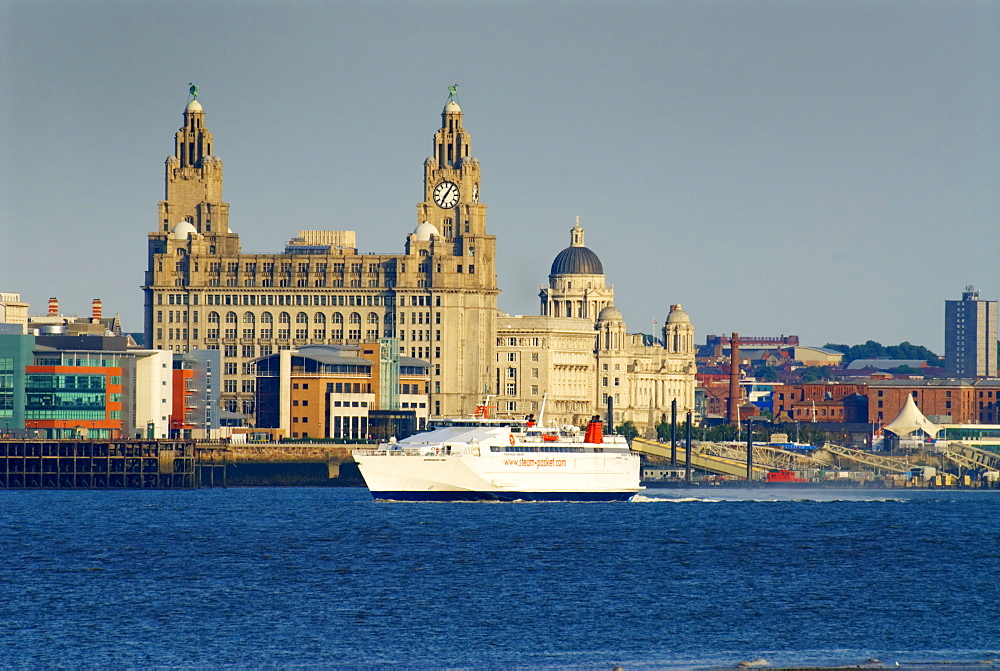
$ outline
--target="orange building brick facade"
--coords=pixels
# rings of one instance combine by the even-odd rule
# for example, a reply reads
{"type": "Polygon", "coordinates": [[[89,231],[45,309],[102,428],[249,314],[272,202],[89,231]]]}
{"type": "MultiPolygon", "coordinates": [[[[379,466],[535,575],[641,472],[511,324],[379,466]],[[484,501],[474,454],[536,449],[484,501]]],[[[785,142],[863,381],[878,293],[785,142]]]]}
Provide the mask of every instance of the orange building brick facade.
{"type": "Polygon", "coordinates": [[[868,419],[869,423],[884,424],[890,422],[898,415],[904,404],[907,396],[912,396],[919,410],[932,421],[937,423],[966,424],[981,423],[979,411],[976,386],[971,381],[951,380],[892,380],[872,384],[869,388],[869,402],[868,419]]]}

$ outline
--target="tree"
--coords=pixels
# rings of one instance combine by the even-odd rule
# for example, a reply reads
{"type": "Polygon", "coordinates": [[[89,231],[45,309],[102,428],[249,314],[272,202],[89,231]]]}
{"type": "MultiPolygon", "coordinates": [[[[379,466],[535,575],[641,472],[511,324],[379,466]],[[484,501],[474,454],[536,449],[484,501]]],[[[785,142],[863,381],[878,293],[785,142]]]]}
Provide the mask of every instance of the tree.
{"type": "Polygon", "coordinates": [[[777,382],[779,379],[777,372],[774,368],[770,366],[763,365],[758,367],[754,370],[754,375],[757,380],[764,382],[777,382]]]}
{"type": "Polygon", "coordinates": [[[901,365],[891,371],[896,374],[905,375],[915,375],[920,374],[920,370],[907,365],[901,365]]]}
{"type": "Polygon", "coordinates": [[[820,380],[830,380],[834,379],[834,374],[832,368],[829,366],[822,366],[818,367],[808,367],[803,370],[801,374],[801,381],[807,383],[812,382],[816,382],[820,380]]]}
{"type": "Polygon", "coordinates": [[[671,440],[672,426],[670,422],[662,421],[655,425],[655,429],[658,442],[668,442],[671,440]]]}
{"type": "Polygon", "coordinates": [[[859,359],[884,358],[923,360],[931,362],[936,362],[940,358],[934,352],[923,346],[914,345],[906,340],[898,345],[884,346],[877,341],[867,340],[864,344],[851,346],[839,344],[828,343],[823,347],[844,353],[844,364],[859,359]]]}
{"type": "Polygon", "coordinates": [[[631,442],[634,437],[638,436],[639,432],[632,420],[628,420],[616,428],[616,433],[625,437],[627,441],[631,442]]]}

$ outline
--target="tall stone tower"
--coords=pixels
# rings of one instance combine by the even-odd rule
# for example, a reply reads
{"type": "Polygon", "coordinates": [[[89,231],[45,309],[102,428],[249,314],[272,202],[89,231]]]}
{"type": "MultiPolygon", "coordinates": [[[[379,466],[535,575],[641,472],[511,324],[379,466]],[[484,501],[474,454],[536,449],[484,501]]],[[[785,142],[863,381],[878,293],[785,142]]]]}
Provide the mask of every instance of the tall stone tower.
{"type": "Polygon", "coordinates": [[[165,180],[165,200],[159,203],[160,226],[158,231],[167,232],[178,223],[185,221],[193,225],[199,234],[228,233],[228,204],[222,201],[223,167],[220,159],[212,154],[213,144],[212,135],[205,126],[205,114],[201,104],[193,99],[187,106],[184,113],[184,124],[175,135],[174,153],[166,159],[165,180]]]}
{"type": "MultiPolygon", "coordinates": [[[[165,160],[165,197],[158,205],[158,225],[148,236],[148,260],[144,287],[144,328],[147,348],[164,348],[162,326],[157,335],[154,305],[195,305],[187,287],[198,284],[198,258],[205,256],[240,255],[240,240],[228,227],[229,204],[222,201],[223,168],[221,159],[213,155],[213,139],[205,124],[205,113],[201,104],[195,99],[188,103],[183,114],[183,126],[175,133],[174,152],[165,160]]],[[[179,308],[170,312],[170,323],[188,323],[188,311],[179,308]]],[[[184,329],[185,340],[189,342],[188,329],[184,329]]],[[[158,323],[164,323],[162,311],[158,323]]]]}
{"type": "MultiPolygon", "coordinates": [[[[437,415],[452,416],[472,412],[490,387],[495,364],[496,300],[498,293],[495,261],[496,237],[486,233],[486,206],[480,202],[480,163],[471,154],[471,137],[464,127],[462,110],[454,100],[449,100],[442,111],[442,124],[434,137],[433,154],[424,161],[424,200],[417,205],[417,228],[408,240],[407,255],[417,257],[409,268],[416,272],[400,273],[396,292],[399,309],[424,295],[435,309],[426,313],[434,315],[434,363],[442,350],[448,365],[435,365],[432,374],[432,412],[437,415]]],[[[400,331],[407,330],[400,322],[400,331]]]]}

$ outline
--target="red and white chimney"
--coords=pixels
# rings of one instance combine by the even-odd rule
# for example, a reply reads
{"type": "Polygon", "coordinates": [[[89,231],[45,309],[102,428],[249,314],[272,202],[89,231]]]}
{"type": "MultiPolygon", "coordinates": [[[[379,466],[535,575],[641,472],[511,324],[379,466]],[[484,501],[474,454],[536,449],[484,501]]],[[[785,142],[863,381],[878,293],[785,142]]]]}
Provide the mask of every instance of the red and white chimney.
{"type": "Polygon", "coordinates": [[[48,304],[48,316],[59,316],[59,306],[57,297],[50,297],[48,304]]]}
{"type": "Polygon", "coordinates": [[[102,302],[100,298],[95,298],[92,302],[92,322],[97,323],[101,320],[102,316],[102,302]]]}

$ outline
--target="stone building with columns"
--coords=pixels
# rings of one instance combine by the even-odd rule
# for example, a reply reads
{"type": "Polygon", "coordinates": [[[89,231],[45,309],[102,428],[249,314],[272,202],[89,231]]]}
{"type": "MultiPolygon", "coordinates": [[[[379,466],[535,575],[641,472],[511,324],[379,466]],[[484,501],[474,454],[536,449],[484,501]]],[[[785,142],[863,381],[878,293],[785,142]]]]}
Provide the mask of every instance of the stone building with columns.
{"type": "Polygon", "coordinates": [[[201,348],[222,350],[222,407],[252,418],[255,410],[255,361],[260,357],[308,345],[352,345],[392,338],[399,342],[400,354],[430,363],[429,398],[432,415],[453,416],[472,412],[492,379],[497,312],[496,301],[495,238],[486,229],[486,205],[480,202],[480,164],[471,154],[471,137],[464,127],[461,107],[450,98],[441,114],[441,125],[433,137],[433,154],[423,162],[423,200],[417,204],[416,226],[411,234],[401,233],[403,251],[399,254],[359,254],[353,231],[299,231],[280,252],[256,253],[243,251],[238,234],[230,228],[230,205],[222,200],[223,168],[200,101],[189,101],[165,167],[165,192],[154,230],[148,234],[148,263],[143,285],[146,347],[183,352],[201,348]]]}
{"type": "Polygon", "coordinates": [[[552,263],[547,285],[540,288],[540,316],[499,315],[496,342],[495,403],[500,416],[539,415],[544,407],[544,421],[581,425],[595,414],[605,416],[609,398],[613,406],[616,425],[631,419],[641,431],[651,427],[671,412],[672,401],[676,399],[679,414],[694,410],[695,368],[694,326],[680,305],[671,305],[659,340],[643,334],[629,334],[623,316],[614,305],[614,286],[608,285],[599,256],[584,245],[584,231],[578,220],[570,232],[570,246],[560,252],[552,263]]]}

